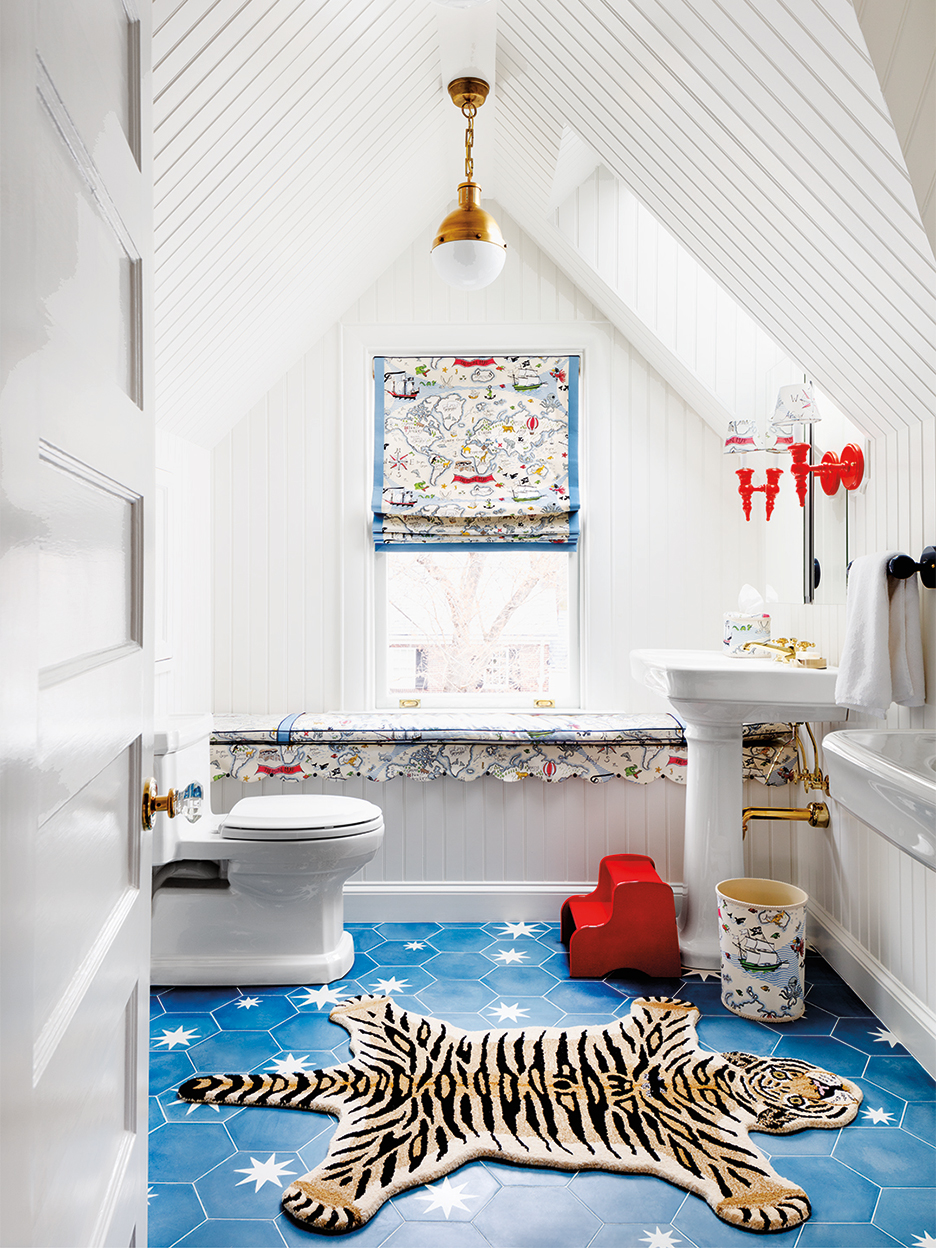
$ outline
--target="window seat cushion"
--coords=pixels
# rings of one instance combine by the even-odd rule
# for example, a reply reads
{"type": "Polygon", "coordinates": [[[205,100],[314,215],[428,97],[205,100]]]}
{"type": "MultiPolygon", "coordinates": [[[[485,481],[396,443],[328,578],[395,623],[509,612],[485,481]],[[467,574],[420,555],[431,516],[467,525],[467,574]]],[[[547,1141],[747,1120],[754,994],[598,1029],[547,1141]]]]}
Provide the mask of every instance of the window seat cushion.
{"type": "MultiPolygon", "coordinates": [[[[534,777],[550,783],[576,777],[598,782],[617,777],[644,784],[663,777],[684,784],[686,775],[686,742],[682,724],[672,714],[538,713],[474,711],[385,712],[293,714],[288,716],[239,714],[214,716],[211,751],[214,779],[230,777],[243,781],[369,778],[378,782],[400,777],[428,780],[449,776],[468,781],[487,774],[508,781],[534,777]]],[[[744,726],[744,776],[773,784],[786,783],[796,758],[789,724],[761,724],[744,726]]]]}

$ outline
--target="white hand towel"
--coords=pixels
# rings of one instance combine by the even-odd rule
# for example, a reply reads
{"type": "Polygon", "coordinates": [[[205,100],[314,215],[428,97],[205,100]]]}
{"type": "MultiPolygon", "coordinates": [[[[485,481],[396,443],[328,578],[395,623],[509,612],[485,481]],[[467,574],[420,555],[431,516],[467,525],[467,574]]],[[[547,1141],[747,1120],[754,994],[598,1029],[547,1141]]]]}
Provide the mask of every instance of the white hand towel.
{"type": "Polygon", "coordinates": [[[883,719],[892,701],[896,700],[905,705],[922,705],[924,700],[922,646],[917,578],[911,577],[911,584],[888,576],[887,565],[897,551],[858,557],[852,562],[848,577],[845,636],[836,687],[836,704],[883,719]]]}
{"type": "Polygon", "coordinates": [[[835,693],[837,705],[883,718],[892,700],[889,641],[889,601],[887,563],[896,551],[856,558],[852,563],[848,573],[846,600],[846,628],[835,693]]]}
{"type": "Polygon", "coordinates": [[[908,578],[899,580],[890,577],[889,642],[893,701],[901,705],[912,707],[925,705],[925,693],[922,638],[920,614],[918,576],[915,574],[908,578]]]}

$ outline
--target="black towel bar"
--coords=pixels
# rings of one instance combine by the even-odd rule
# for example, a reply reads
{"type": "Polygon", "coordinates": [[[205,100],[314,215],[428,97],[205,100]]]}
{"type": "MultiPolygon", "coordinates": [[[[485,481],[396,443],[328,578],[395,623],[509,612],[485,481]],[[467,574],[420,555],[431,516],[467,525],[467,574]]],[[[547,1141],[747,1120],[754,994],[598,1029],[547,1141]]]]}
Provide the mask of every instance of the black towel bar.
{"type": "Polygon", "coordinates": [[[896,555],[889,561],[888,570],[891,575],[899,579],[907,579],[915,573],[919,572],[923,585],[928,588],[936,588],[936,546],[927,546],[923,551],[917,564],[909,556],[902,554],[896,555]]]}

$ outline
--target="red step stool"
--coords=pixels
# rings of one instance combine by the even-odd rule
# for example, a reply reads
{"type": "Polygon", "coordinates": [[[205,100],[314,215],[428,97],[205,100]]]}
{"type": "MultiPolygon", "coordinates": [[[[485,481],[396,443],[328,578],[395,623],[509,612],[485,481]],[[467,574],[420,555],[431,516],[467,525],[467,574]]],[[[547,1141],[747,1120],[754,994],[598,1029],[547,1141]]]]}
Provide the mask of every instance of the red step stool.
{"type": "Polygon", "coordinates": [[[598,884],[593,893],[568,897],[561,909],[561,940],[569,949],[571,977],[600,978],[619,968],[637,969],[656,977],[679,977],[681,970],[673,890],[657,875],[652,858],[639,854],[617,854],[604,857],[600,863],[598,884]]]}

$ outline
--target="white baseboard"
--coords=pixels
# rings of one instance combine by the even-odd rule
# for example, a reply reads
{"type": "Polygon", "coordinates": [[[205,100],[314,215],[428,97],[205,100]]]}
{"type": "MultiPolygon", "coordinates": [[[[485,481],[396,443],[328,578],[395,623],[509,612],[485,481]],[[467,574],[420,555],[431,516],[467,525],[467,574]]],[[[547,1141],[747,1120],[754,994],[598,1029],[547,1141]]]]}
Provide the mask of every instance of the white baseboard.
{"type": "MultiPolygon", "coordinates": [[[[592,892],[596,882],[421,882],[353,881],[344,885],[345,919],[350,922],[461,922],[532,921],[558,923],[562,902],[571,895],[592,892]]],[[[682,898],[682,886],[677,884],[674,888],[677,912],[682,898]]]]}
{"type": "Polygon", "coordinates": [[[515,921],[558,922],[562,903],[569,895],[591,891],[595,884],[582,882],[553,883],[397,882],[376,881],[372,882],[347,882],[344,887],[345,919],[351,922],[474,922],[515,921]]]}
{"type": "Polygon", "coordinates": [[[815,947],[843,979],[929,1073],[936,1078],[936,1013],[912,993],[879,961],[866,949],[825,909],[811,900],[809,905],[810,935],[815,947]]]}

